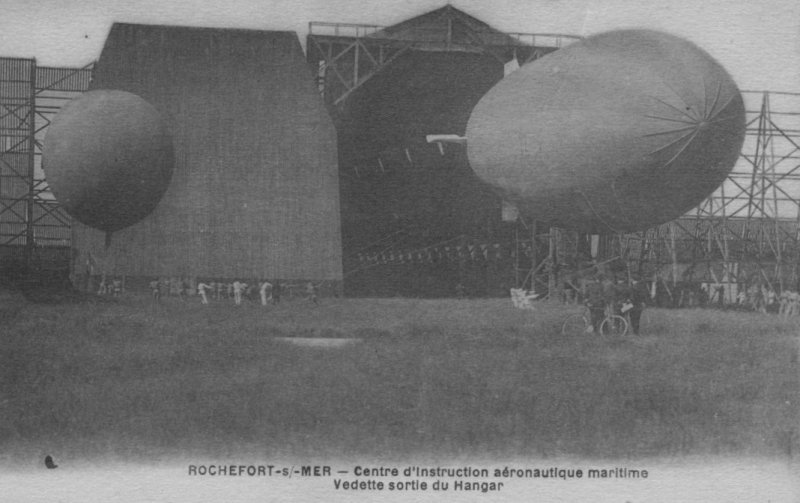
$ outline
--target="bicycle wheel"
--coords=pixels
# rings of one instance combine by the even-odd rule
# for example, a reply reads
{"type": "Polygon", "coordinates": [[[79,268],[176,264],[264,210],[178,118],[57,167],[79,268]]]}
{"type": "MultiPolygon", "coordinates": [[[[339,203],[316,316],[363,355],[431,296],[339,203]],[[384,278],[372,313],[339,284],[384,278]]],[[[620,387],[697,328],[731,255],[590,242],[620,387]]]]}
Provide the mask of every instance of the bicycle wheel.
{"type": "Polygon", "coordinates": [[[580,335],[586,332],[587,328],[589,325],[586,318],[581,314],[574,314],[567,317],[563,323],[561,331],[562,335],[580,335]]]}
{"type": "Polygon", "coordinates": [[[600,327],[600,331],[602,335],[611,336],[625,336],[628,331],[628,322],[624,317],[617,315],[611,315],[604,319],[600,327]]]}

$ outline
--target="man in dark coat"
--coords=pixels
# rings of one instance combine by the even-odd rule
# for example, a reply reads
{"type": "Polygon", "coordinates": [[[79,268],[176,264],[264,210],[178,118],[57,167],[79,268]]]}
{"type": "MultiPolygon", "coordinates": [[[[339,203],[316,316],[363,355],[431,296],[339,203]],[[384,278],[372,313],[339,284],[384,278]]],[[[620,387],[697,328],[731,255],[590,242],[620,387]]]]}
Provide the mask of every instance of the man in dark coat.
{"type": "Polygon", "coordinates": [[[634,335],[639,335],[641,315],[647,303],[650,299],[649,291],[644,283],[636,279],[633,279],[629,292],[629,301],[633,306],[629,311],[631,326],[634,335]]]}
{"type": "Polygon", "coordinates": [[[600,326],[605,316],[605,309],[606,303],[602,284],[598,278],[594,278],[587,286],[586,291],[586,304],[590,312],[592,326],[595,333],[600,333],[600,326]]]}

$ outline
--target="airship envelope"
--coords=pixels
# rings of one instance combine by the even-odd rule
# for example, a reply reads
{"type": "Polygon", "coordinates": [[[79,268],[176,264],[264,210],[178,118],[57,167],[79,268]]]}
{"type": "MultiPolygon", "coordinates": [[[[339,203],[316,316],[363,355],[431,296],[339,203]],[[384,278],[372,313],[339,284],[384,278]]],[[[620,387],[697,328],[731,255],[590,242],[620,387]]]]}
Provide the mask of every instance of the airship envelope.
{"type": "Polygon", "coordinates": [[[545,56],[504,78],[481,99],[471,114],[466,132],[469,163],[477,175],[496,189],[525,215],[567,228],[598,233],[642,230],[679,217],[705,199],[724,181],[736,161],[745,135],[745,115],[741,95],[731,77],[713,58],[692,43],[664,33],[641,30],[620,30],[592,36],[545,56]]]}
{"type": "Polygon", "coordinates": [[[172,136],[159,112],[149,103],[135,94],[114,90],[94,90],[86,93],[67,104],[55,117],[47,132],[42,160],[48,183],[56,198],[73,218],[96,229],[113,232],[134,224],[153,211],[166,191],[172,176],[174,160],[172,136]]]}

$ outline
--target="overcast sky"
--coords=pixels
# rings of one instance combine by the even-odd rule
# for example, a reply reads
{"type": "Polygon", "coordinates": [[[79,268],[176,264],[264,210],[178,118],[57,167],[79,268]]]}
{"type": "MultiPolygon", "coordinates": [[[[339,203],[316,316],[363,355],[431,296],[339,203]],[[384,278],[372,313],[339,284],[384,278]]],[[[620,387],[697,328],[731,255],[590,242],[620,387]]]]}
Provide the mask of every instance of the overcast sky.
{"type": "MultiPolygon", "coordinates": [[[[800,1],[796,0],[497,0],[452,0],[451,4],[503,31],[514,32],[552,32],[583,35],[624,27],[643,27],[661,30],[688,38],[715,56],[729,71],[742,89],[785,91],[800,91],[800,1]]],[[[233,27],[297,31],[303,43],[309,21],[349,22],[390,25],[443,6],[447,2],[439,0],[370,1],[364,0],[185,0],[2,0],[0,20],[0,56],[35,57],[42,66],[82,66],[98,58],[111,23],[115,21],[217,27],[233,27]]]]}

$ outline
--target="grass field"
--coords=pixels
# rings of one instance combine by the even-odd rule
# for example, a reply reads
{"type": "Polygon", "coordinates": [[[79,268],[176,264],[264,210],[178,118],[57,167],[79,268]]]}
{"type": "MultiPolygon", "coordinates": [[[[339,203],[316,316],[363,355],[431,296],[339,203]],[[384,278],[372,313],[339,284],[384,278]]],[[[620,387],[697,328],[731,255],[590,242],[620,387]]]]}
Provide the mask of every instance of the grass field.
{"type": "Polygon", "coordinates": [[[325,299],[319,307],[299,300],[268,308],[164,299],[156,310],[147,297],[122,297],[118,302],[35,304],[5,293],[0,302],[3,351],[0,363],[0,463],[40,462],[43,453],[70,453],[72,457],[148,460],[184,455],[227,457],[255,454],[310,456],[401,458],[411,456],[551,457],[632,458],[708,455],[743,455],[790,459],[800,453],[798,337],[800,327],[768,315],[700,310],[646,310],[642,337],[611,340],[589,335],[566,337],[559,334],[560,321],[578,307],[540,304],[535,312],[515,310],[509,300],[325,299]],[[280,341],[279,337],[356,337],[362,341],[337,349],[300,347],[280,341]]]}

